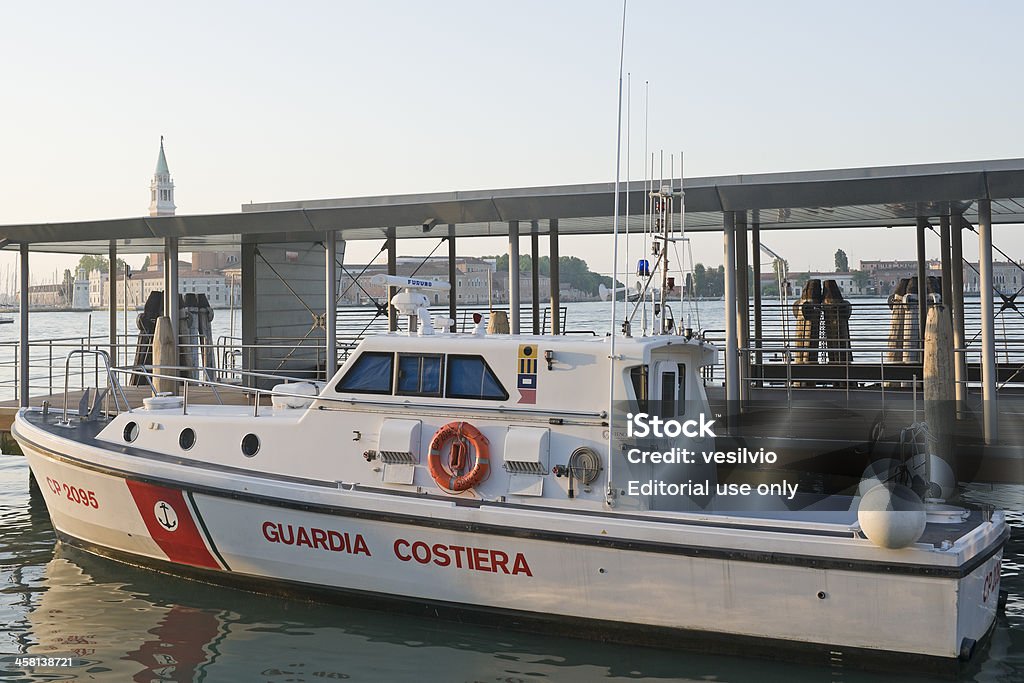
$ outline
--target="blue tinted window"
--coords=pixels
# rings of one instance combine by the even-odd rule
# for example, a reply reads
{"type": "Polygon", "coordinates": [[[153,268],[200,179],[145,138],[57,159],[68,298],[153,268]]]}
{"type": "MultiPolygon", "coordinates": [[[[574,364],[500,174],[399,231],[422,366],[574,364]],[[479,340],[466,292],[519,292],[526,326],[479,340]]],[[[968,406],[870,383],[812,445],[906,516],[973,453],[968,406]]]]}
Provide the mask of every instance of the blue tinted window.
{"type": "Polygon", "coordinates": [[[393,353],[363,353],[357,358],[352,366],[337,385],[336,391],[354,393],[376,393],[391,394],[392,381],[393,353]]]}
{"type": "Polygon", "coordinates": [[[430,396],[440,396],[441,390],[441,373],[442,357],[438,355],[422,355],[400,354],[398,361],[397,393],[430,396]]]}
{"type": "Polygon", "coordinates": [[[478,356],[467,356],[449,355],[446,391],[446,396],[454,398],[486,399],[493,400],[506,400],[509,396],[493,372],[487,365],[483,358],[478,356]]]}

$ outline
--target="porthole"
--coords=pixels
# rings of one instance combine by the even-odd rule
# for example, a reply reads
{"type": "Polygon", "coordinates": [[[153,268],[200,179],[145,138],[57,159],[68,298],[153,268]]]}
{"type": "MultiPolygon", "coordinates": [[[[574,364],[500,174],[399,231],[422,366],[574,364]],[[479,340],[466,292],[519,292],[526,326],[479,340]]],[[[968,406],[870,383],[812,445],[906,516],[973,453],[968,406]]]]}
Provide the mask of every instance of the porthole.
{"type": "Polygon", "coordinates": [[[179,435],[179,445],[184,450],[189,450],[195,445],[196,437],[194,430],[190,428],[184,428],[179,435]]]}
{"type": "Polygon", "coordinates": [[[134,442],[138,438],[140,430],[138,425],[136,422],[132,421],[125,426],[123,433],[123,437],[126,442],[134,442]]]}
{"type": "Polygon", "coordinates": [[[260,440],[255,434],[249,433],[241,440],[241,449],[243,454],[247,457],[252,457],[256,455],[260,448],[260,440]]]}

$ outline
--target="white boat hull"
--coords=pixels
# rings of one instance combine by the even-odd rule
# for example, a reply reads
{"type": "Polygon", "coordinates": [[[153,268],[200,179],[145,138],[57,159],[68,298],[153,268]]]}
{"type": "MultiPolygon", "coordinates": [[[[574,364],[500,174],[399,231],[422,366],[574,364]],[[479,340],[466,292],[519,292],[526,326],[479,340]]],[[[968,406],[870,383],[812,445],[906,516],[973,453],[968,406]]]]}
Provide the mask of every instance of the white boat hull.
{"type": "Polygon", "coordinates": [[[259,580],[505,615],[509,624],[522,620],[562,624],[562,630],[614,632],[628,640],[683,643],[694,634],[714,634],[741,643],[784,641],[798,649],[842,649],[954,659],[986,634],[995,616],[1003,532],[993,524],[977,541],[993,549],[969,566],[956,568],[884,567],[869,559],[832,561],[788,554],[784,537],[759,549],[710,526],[654,528],[643,538],[626,537],[622,521],[596,514],[540,515],[514,508],[483,509],[413,496],[376,495],[337,487],[304,495],[280,495],[221,475],[223,489],[209,473],[170,486],[158,470],[132,475],[95,465],[95,459],[63,455],[20,439],[44,496],[55,528],[65,538],[90,549],[220,574],[224,578],[259,580]]]}

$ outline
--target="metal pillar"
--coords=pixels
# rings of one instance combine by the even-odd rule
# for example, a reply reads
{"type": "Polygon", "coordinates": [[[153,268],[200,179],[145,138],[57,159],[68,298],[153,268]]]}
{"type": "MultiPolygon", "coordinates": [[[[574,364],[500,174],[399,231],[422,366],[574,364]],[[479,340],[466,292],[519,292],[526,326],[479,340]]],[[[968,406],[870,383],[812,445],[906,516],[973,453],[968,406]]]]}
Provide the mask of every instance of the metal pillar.
{"type": "Polygon", "coordinates": [[[725,304],[725,326],[726,348],[724,362],[726,397],[729,413],[734,409],[734,402],[739,399],[739,367],[737,346],[737,293],[735,259],[736,255],[735,214],[730,211],[724,211],[723,238],[725,274],[725,290],[724,294],[725,304]]]}
{"type": "Polygon", "coordinates": [[[533,334],[538,336],[541,332],[540,325],[540,307],[539,266],[539,246],[538,221],[534,219],[531,223],[531,288],[532,320],[533,334]]]}
{"type": "Polygon", "coordinates": [[[919,339],[923,343],[927,312],[928,300],[927,296],[928,288],[925,248],[925,234],[928,224],[927,218],[917,217],[917,275],[918,289],[919,339]]]}
{"type": "Polygon", "coordinates": [[[509,277],[509,305],[510,333],[514,335],[520,334],[520,292],[519,243],[519,221],[508,221],[509,233],[508,259],[509,277]]]}
{"type": "Polygon", "coordinates": [[[560,313],[559,250],[558,219],[549,219],[549,275],[550,301],[552,325],[552,335],[562,335],[560,313]]]}
{"type": "Polygon", "coordinates": [[[174,350],[171,357],[178,359],[180,355],[180,331],[179,320],[180,316],[179,301],[179,285],[178,281],[179,267],[178,238],[168,236],[165,240],[165,270],[167,285],[165,293],[165,314],[169,317],[174,341],[174,350]]]}
{"type": "Polygon", "coordinates": [[[24,408],[29,406],[29,363],[30,359],[29,348],[29,243],[20,243],[20,303],[19,368],[19,405],[24,408]]]}
{"type": "Polygon", "coordinates": [[[755,209],[752,216],[751,235],[751,255],[753,267],[754,306],[754,346],[758,349],[755,356],[755,364],[760,368],[763,362],[762,345],[762,307],[761,274],[759,222],[759,211],[755,209]]]}
{"type": "Polygon", "coordinates": [[[170,270],[168,266],[169,258],[168,260],[169,252],[167,237],[164,241],[162,266],[163,270],[163,316],[170,316],[169,310],[170,282],[170,270]]]}
{"type": "MultiPolygon", "coordinates": [[[[388,227],[386,233],[387,274],[393,276],[397,274],[397,250],[396,229],[393,227],[388,227]]],[[[391,304],[391,300],[397,292],[397,288],[389,286],[386,288],[388,307],[388,326],[389,332],[393,332],[397,331],[397,312],[391,304]]]]}
{"type": "MultiPolygon", "coordinates": [[[[256,343],[256,332],[257,328],[256,311],[257,286],[256,279],[256,244],[243,242],[241,246],[240,262],[241,268],[241,278],[240,301],[242,314],[241,319],[243,359],[242,364],[244,369],[250,371],[256,370],[256,361],[254,347],[256,343]]],[[[250,375],[243,375],[243,381],[246,386],[254,386],[256,380],[250,375]]]]}
{"type": "Polygon", "coordinates": [[[950,237],[950,217],[945,214],[940,217],[940,241],[941,263],[941,301],[946,310],[951,311],[950,306],[952,297],[951,292],[952,287],[951,282],[951,258],[950,254],[951,250],[950,237]]]}
{"type": "Polygon", "coordinates": [[[450,287],[449,294],[449,317],[452,321],[450,332],[454,333],[458,331],[457,318],[457,281],[455,224],[448,224],[448,275],[450,287]]]}
{"type": "Polygon", "coordinates": [[[325,248],[325,338],[326,344],[325,367],[325,380],[329,380],[337,370],[337,260],[337,232],[332,230],[326,233],[325,248]]]}
{"type": "Polygon", "coordinates": [[[118,272],[117,263],[117,253],[116,240],[110,240],[108,256],[109,260],[108,281],[109,290],[108,303],[109,325],[109,347],[110,363],[116,366],[118,357],[117,352],[118,345],[117,332],[117,276],[118,272]]]}
{"type": "Polygon", "coordinates": [[[994,316],[992,246],[991,201],[987,199],[978,200],[979,270],[979,291],[981,307],[982,355],[982,382],[984,435],[986,444],[994,444],[998,438],[997,415],[997,399],[994,316]]]}
{"type": "Polygon", "coordinates": [[[740,359],[739,396],[741,401],[747,400],[749,391],[748,382],[750,365],[749,344],[750,337],[749,330],[749,268],[747,220],[747,211],[736,211],[735,215],[736,231],[736,271],[737,285],[736,289],[737,297],[737,321],[738,333],[737,337],[740,359]]]}
{"type": "MultiPolygon", "coordinates": [[[[955,349],[963,349],[965,344],[964,297],[962,242],[963,216],[959,213],[951,212],[950,220],[951,226],[951,263],[950,274],[951,296],[950,309],[953,316],[953,341],[955,349]]],[[[964,408],[967,395],[967,382],[966,353],[956,352],[954,359],[954,367],[956,384],[955,388],[958,411],[964,408]]]]}

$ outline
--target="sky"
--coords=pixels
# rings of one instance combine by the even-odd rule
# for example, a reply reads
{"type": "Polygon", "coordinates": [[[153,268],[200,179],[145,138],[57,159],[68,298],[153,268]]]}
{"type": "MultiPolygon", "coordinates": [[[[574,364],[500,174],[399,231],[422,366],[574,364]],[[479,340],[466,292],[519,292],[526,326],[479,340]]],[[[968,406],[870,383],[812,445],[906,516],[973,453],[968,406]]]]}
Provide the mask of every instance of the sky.
{"type": "MultiPolygon", "coordinates": [[[[256,2],[64,2],[0,4],[0,225],[145,215],[160,136],[164,134],[179,214],[234,212],[244,203],[614,181],[617,89],[622,3],[612,1],[256,2]]],[[[624,146],[628,105],[630,167],[620,175],[642,178],[645,127],[649,152],[684,153],[687,177],[1024,157],[1019,41],[1024,4],[1010,1],[708,2],[631,0],[627,5],[624,61],[630,90],[623,106],[624,146]]],[[[860,259],[914,257],[913,230],[773,232],[763,240],[789,260],[791,269],[832,269],[835,248],[844,248],[854,265],[860,259]]],[[[611,240],[564,238],[562,253],[581,256],[598,271],[611,271],[611,240]]],[[[720,235],[694,236],[694,258],[705,263],[722,263],[720,235]]],[[[1024,256],[1024,241],[1012,227],[998,226],[994,241],[1014,257],[1024,256]]],[[[33,254],[32,269],[43,277],[78,260],[73,257],[33,254]]],[[[476,255],[502,251],[504,240],[461,241],[460,253],[476,255]]],[[[379,245],[350,245],[346,261],[365,261],[379,245]]],[[[399,245],[401,253],[426,253],[432,240],[399,245]]],[[[0,265],[14,262],[14,254],[1,254],[0,265]]]]}

